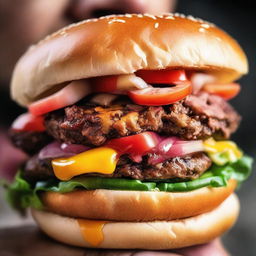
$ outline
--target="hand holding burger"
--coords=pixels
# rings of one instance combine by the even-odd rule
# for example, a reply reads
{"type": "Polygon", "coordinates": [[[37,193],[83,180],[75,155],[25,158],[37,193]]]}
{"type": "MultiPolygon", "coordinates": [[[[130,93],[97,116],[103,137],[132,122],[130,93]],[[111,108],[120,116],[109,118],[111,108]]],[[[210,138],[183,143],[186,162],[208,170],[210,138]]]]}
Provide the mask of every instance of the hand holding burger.
{"type": "Polygon", "coordinates": [[[174,249],[206,243],[221,235],[233,225],[237,218],[239,210],[238,198],[233,194],[236,187],[249,176],[252,161],[229,138],[239,125],[240,117],[227,101],[238,94],[241,86],[233,82],[247,72],[247,59],[237,42],[224,32],[212,24],[195,18],[172,14],[156,16],[127,14],[83,21],[60,30],[29,49],[16,65],[12,81],[12,97],[20,104],[27,107],[29,111],[14,121],[10,133],[14,144],[32,155],[8,188],[8,198],[13,205],[21,209],[31,207],[34,218],[44,232],[59,241],[76,246],[106,248],[174,249]]]}

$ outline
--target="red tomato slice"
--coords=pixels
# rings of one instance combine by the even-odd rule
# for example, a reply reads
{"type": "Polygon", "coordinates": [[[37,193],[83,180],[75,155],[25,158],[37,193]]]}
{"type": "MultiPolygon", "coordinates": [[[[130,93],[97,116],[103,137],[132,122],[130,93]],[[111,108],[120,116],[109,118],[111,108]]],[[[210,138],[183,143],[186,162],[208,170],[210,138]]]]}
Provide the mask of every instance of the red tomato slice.
{"type": "Polygon", "coordinates": [[[148,152],[153,148],[157,146],[159,142],[159,138],[157,136],[154,132],[144,132],[139,134],[120,138],[114,139],[111,140],[106,143],[106,147],[107,146],[114,149],[118,151],[119,154],[141,155],[143,155],[147,152],[148,152]]]}
{"type": "Polygon", "coordinates": [[[222,84],[211,83],[204,85],[203,90],[209,93],[218,95],[223,98],[227,100],[234,98],[240,91],[240,85],[236,83],[222,84]]]}
{"type": "Polygon", "coordinates": [[[49,112],[71,105],[82,99],[84,97],[90,93],[90,86],[84,81],[76,81],[72,82],[68,85],[57,92],[47,97],[32,103],[29,107],[29,112],[33,114],[34,115],[42,115],[49,112]]]}
{"type": "Polygon", "coordinates": [[[177,84],[183,82],[187,80],[186,74],[184,70],[140,70],[136,72],[136,75],[140,77],[145,81],[148,83],[153,84],[177,84]]]}
{"type": "Polygon", "coordinates": [[[136,103],[140,105],[146,105],[150,106],[155,105],[166,105],[171,104],[178,101],[182,99],[191,93],[192,89],[192,86],[190,82],[184,82],[181,84],[175,85],[174,87],[160,88],[155,88],[153,87],[140,90],[130,91],[128,93],[129,97],[136,103]]]}
{"type": "Polygon", "coordinates": [[[45,131],[44,120],[42,116],[35,116],[30,113],[25,113],[21,115],[13,122],[12,127],[12,129],[16,131],[45,131]]]}

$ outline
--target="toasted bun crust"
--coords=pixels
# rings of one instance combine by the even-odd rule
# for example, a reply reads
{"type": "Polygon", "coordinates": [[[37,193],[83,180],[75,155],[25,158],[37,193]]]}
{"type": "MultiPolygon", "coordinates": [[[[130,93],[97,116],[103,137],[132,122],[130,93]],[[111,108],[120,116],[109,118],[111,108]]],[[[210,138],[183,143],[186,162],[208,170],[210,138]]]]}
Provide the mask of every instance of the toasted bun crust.
{"type": "MultiPolygon", "coordinates": [[[[170,221],[142,222],[114,222],[106,223],[102,229],[103,235],[103,240],[98,246],[98,248],[130,248],[153,249],[168,249],[179,248],[208,242],[222,234],[234,224],[237,218],[239,211],[239,201],[235,195],[232,195],[219,206],[210,212],[193,217],[185,219],[170,221]]],[[[80,228],[76,219],[62,216],[47,212],[33,210],[32,213],[34,218],[44,232],[56,240],[72,245],[86,247],[95,247],[83,239],[80,228]]]]}
{"type": "Polygon", "coordinates": [[[86,20],[77,24],[72,25],[61,30],[48,37],[29,49],[18,62],[13,75],[11,90],[13,99],[25,106],[34,101],[53,92],[56,86],[69,81],[91,77],[108,75],[132,73],[141,69],[152,69],[183,68],[196,69],[215,74],[218,80],[224,82],[229,82],[238,78],[247,72],[248,68],[246,56],[236,41],[227,34],[212,24],[189,16],[171,14],[158,16],[137,14],[109,16],[96,19],[86,20]]]}
{"type": "Polygon", "coordinates": [[[119,191],[98,189],[93,191],[77,191],[63,194],[52,192],[47,192],[42,194],[42,199],[47,210],[58,214],[70,217],[92,219],[123,221],[143,221],[166,220],[170,220],[198,215],[212,210],[222,203],[234,191],[236,184],[236,180],[230,180],[227,187],[213,188],[202,188],[194,191],[181,193],[157,192],[127,191],[119,191]]]}

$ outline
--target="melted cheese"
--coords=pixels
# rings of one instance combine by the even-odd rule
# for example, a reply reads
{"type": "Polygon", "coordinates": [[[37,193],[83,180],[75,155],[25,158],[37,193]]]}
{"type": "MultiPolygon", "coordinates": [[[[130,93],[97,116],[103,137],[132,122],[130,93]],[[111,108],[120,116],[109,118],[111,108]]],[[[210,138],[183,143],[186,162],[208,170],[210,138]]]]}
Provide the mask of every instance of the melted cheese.
{"type": "Polygon", "coordinates": [[[56,177],[61,180],[68,180],[75,176],[87,173],[93,173],[93,172],[105,174],[111,174],[115,171],[117,160],[117,152],[113,149],[105,147],[98,148],[92,149],[76,155],[68,158],[61,158],[52,160],[52,166],[56,177]]]}
{"type": "Polygon", "coordinates": [[[204,141],[204,147],[206,151],[206,152],[213,153],[219,153],[224,152],[228,150],[232,150],[238,159],[242,157],[242,152],[240,151],[235,143],[231,141],[216,141],[212,138],[211,138],[204,141]]]}
{"type": "Polygon", "coordinates": [[[95,110],[96,111],[99,113],[98,116],[101,120],[102,131],[107,134],[108,133],[110,128],[115,121],[115,117],[119,117],[123,114],[122,113],[120,110],[121,106],[117,105],[115,105],[113,106],[108,108],[96,107],[95,110]]]}
{"type": "Polygon", "coordinates": [[[214,163],[222,165],[228,162],[234,162],[241,158],[243,154],[239,149],[235,143],[231,141],[216,141],[212,138],[209,138],[203,142],[204,148],[204,149],[208,154],[214,163]]]}
{"type": "Polygon", "coordinates": [[[93,246],[97,246],[101,244],[104,239],[103,230],[104,225],[109,222],[105,221],[97,221],[91,220],[77,219],[83,237],[86,242],[93,246]]]}

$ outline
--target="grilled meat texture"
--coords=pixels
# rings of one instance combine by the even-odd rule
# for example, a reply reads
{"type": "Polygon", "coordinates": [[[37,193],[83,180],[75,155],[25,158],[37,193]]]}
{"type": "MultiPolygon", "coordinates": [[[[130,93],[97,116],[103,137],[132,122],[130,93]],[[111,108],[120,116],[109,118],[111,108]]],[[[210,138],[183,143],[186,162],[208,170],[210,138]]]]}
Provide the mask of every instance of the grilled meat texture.
{"type": "MultiPolygon", "coordinates": [[[[159,164],[153,165],[147,165],[147,157],[146,155],[141,163],[137,163],[133,162],[126,156],[122,156],[118,162],[115,172],[111,175],[105,175],[96,173],[88,174],[87,176],[115,177],[119,177],[137,179],[141,180],[168,179],[178,178],[181,179],[193,179],[197,178],[210,167],[211,163],[210,158],[206,154],[202,153],[197,153],[182,157],[176,157],[159,164]]],[[[24,170],[24,176],[27,180],[35,182],[39,180],[46,180],[54,177],[53,170],[51,164],[51,159],[40,160],[37,154],[26,163],[24,170]]]]}
{"type": "Polygon", "coordinates": [[[42,148],[48,144],[54,139],[45,132],[29,131],[25,131],[19,132],[21,131],[9,130],[9,135],[13,144],[17,147],[22,149],[25,152],[30,155],[34,155],[36,153],[42,148]]]}
{"type": "Polygon", "coordinates": [[[90,146],[99,146],[105,143],[108,139],[132,135],[146,131],[154,131],[169,136],[177,136],[187,140],[202,139],[212,136],[217,139],[228,139],[233,132],[237,129],[240,121],[240,117],[230,104],[218,96],[212,95],[203,92],[197,95],[190,95],[183,100],[171,105],[163,106],[141,106],[129,104],[121,104],[104,107],[97,106],[86,103],[80,103],[61,110],[49,113],[46,117],[45,121],[47,132],[56,139],[68,143],[82,144],[90,146]]]}
{"type": "Polygon", "coordinates": [[[126,101],[119,102],[109,107],[103,107],[94,105],[84,100],[75,105],[47,114],[45,118],[46,132],[18,132],[11,129],[10,136],[15,146],[32,155],[38,152],[44,146],[50,142],[53,138],[68,143],[82,144],[90,146],[99,146],[105,143],[108,139],[121,137],[139,133],[146,131],[154,131],[160,134],[170,136],[177,136],[185,140],[202,139],[212,136],[216,139],[228,139],[233,132],[237,129],[240,121],[240,117],[234,109],[224,100],[218,96],[201,93],[197,95],[190,95],[183,100],[171,105],[163,106],[139,106],[126,101]]]}

